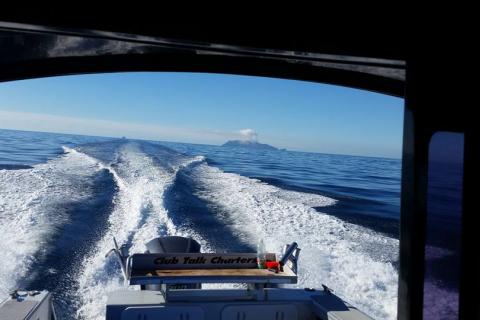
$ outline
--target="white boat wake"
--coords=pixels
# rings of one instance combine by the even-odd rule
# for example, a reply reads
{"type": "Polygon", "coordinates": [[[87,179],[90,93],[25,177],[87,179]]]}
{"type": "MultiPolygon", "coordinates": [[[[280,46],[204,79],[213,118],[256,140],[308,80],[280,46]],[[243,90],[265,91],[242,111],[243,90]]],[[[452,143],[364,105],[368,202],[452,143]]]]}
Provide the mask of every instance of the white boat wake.
{"type": "Polygon", "coordinates": [[[77,263],[78,267],[69,276],[77,282],[74,295],[78,301],[76,318],[89,319],[104,319],[106,294],[124,286],[117,261],[112,257],[105,258],[105,254],[112,248],[112,237],[129,245],[130,253],[144,252],[146,242],[158,236],[173,235],[192,237],[201,243],[203,251],[211,252],[217,249],[205,240],[214,237],[209,229],[174,221],[175,212],[169,212],[165,205],[166,198],[176,197],[171,191],[180,173],[188,175],[193,184],[193,196],[203,201],[223,227],[234,237],[255,246],[260,239],[264,238],[268,250],[279,252],[284,244],[296,241],[302,250],[299,265],[299,287],[320,287],[325,284],[335,290],[338,295],[377,319],[392,319],[396,318],[397,272],[393,266],[398,250],[398,241],[363,227],[346,222],[313,209],[334,205],[336,200],[320,195],[286,190],[207,165],[203,157],[189,157],[162,147],[150,153],[141,143],[126,142],[115,149],[115,156],[107,162],[86,152],[65,148],[65,154],[31,169],[13,170],[0,170],[0,240],[4,254],[11,263],[0,265],[0,293],[4,296],[18,285],[19,281],[27,275],[41,250],[48,250],[49,237],[70,218],[62,205],[67,202],[81,203],[94,196],[92,192],[93,176],[103,170],[109,170],[116,189],[111,206],[106,227],[90,251],[77,263]]]}

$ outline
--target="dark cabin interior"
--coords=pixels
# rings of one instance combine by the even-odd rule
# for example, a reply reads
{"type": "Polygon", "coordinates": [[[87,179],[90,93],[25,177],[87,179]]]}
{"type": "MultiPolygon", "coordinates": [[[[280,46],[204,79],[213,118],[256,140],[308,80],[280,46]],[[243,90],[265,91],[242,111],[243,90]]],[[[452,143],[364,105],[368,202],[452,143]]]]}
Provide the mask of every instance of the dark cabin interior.
{"type": "Polygon", "coordinates": [[[405,98],[403,146],[399,284],[398,293],[398,320],[421,319],[424,305],[425,248],[427,224],[427,199],[429,142],[433,134],[440,131],[464,133],[463,181],[459,292],[459,319],[480,319],[480,304],[477,299],[480,284],[477,231],[475,225],[477,182],[480,177],[480,130],[476,124],[472,102],[467,99],[467,83],[468,59],[462,55],[466,51],[461,42],[446,35],[431,38],[419,45],[415,41],[420,39],[409,32],[397,29],[381,34],[358,29],[343,33],[323,32],[318,36],[313,28],[291,27],[270,25],[266,27],[252,24],[244,28],[232,25],[224,28],[200,25],[161,24],[152,19],[135,16],[135,20],[123,16],[107,17],[100,15],[59,15],[53,17],[0,13],[0,81],[5,81],[62,75],[126,71],[178,71],[223,73],[262,76],[301,80],[339,85],[372,91],[405,98]],[[74,49],[52,51],[53,43],[71,38],[80,39],[74,49]],[[128,42],[130,46],[114,46],[119,42],[128,42]]]}

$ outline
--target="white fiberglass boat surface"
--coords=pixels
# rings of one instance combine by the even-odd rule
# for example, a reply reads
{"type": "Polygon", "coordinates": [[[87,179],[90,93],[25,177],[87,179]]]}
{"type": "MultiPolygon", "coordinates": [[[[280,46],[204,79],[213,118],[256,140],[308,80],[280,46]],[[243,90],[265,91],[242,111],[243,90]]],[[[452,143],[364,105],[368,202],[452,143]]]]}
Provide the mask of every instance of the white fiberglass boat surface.
{"type": "MultiPolygon", "coordinates": [[[[287,288],[288,284],[297,284],[297,266],[300,250],[295,242],[285,246],[281,259],[277,260],[274,253],[263,253],[261,259],[258,253],[201,253],[199,243],[189,238],[172,236],[154,239],[146,244],[148,250],[144,253],[128,256],[125,245],[119,248],[115,240],[115,248],[108,252],[117,255],[125,281],[125,288],[110,293],[105,307],[107,320],[135,320],[172,319],[186,320],[219,319],[230,320],[265,319],[279,320],[296,319],[372,319],[335,295],[325,285],[322,289],[308,288],[287,288]]],[[[57,319],[52,301],[52,295],[46,291],[16,291],[0,305],[0,319],[19,320],[27,319],[44,320],[57,319]]]]}

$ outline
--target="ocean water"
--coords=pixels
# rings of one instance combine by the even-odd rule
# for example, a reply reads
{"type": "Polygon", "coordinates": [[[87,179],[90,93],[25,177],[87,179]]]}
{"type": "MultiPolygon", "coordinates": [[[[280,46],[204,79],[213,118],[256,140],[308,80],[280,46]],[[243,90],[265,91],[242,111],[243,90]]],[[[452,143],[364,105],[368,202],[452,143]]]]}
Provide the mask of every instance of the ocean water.
{"type": "Polygon", "coordinates": [[[301,249],[298,287],[320,287],[325,284],[341,297],[376,319],[395,319],[397,302],[398,228],[401,160],[285,151],[254,151],[214,146],[15,131],[0,129],[0,244],[3,257],[0,267],[0,300],[15,288],[48,289],[54,293],[56,308],[62,319],[103,319],[106,294],[123,286],[120,269],[114,257],[104,257],[112,246],[112,237],[128,245],[130,253],[145,251],[144,243],[157,236],[168,235],[191,236],[202,244],[202,251],[253,251],[260,239],[264,240],[268,250],[279,252],[284,244],[297,241],[301,249]]]}

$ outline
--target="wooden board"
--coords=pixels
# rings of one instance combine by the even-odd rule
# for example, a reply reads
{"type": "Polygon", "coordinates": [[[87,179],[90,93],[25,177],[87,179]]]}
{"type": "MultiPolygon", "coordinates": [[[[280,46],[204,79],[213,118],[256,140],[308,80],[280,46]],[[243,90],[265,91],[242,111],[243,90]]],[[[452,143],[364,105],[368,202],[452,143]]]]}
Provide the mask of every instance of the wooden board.
{"type": "Polygon", "coordinates": [[[185,270],[158,270],[154,271],[153,275],[160,277],[173,277],[196,276],[216,276],[220,277],[231,276],[250,276],[255,277],[259,276],[264,277],[283,277],[288,276],[288,272],[282,272],[276,273],[272,271],[264,269],[187,269],[185,270]]]}
{"type": "Polygon", "coordinates": [[[290,268],[285,267],[283,272],[276,273],[273,271],[265,269],[187,269],[165,270],[157,270],[141,272],[137,271],[131,273],[130,284],[136,284],[173,283],[177,284],[196,283],[278,283],[297,283],[297,276],[290,268]]]}

